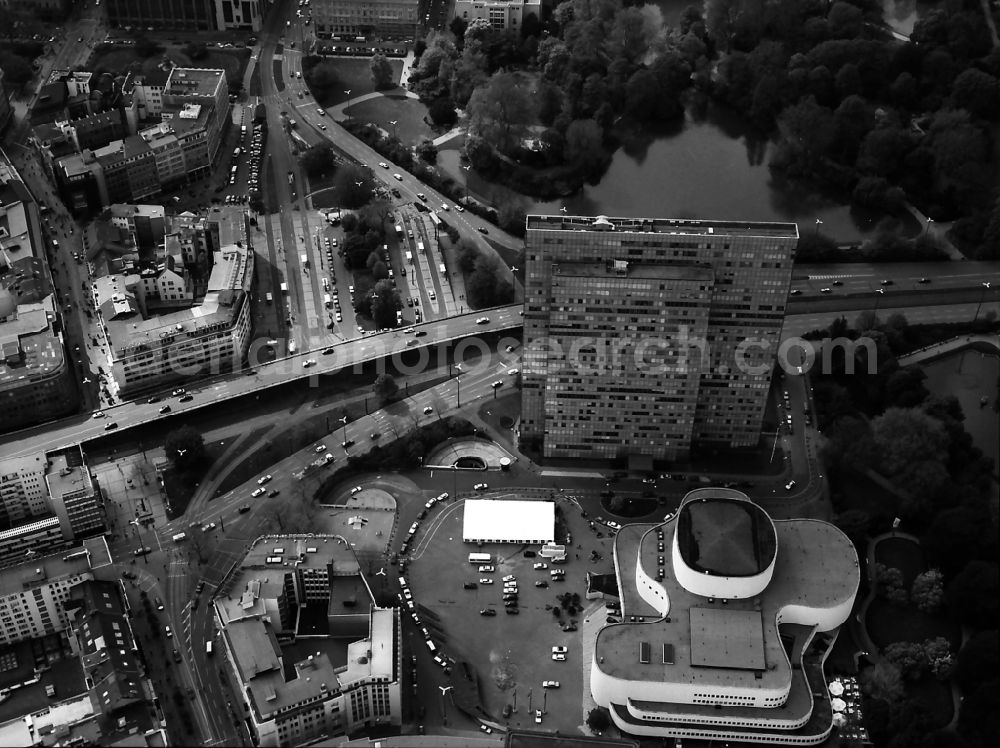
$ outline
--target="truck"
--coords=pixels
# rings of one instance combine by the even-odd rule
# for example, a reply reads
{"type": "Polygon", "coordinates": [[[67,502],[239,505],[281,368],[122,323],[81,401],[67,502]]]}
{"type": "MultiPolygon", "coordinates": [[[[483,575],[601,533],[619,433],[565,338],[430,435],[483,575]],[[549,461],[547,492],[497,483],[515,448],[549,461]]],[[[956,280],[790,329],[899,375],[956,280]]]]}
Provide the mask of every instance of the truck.
{"type": "Polygon", "coordinates": [[[185,531],[172,535],[172,540],[179,543],[185,541],[187,538],[185,531]]]}
{"type": "Polygon", "coordinates": [[[309,260],[307,254],[303,253],[300,256],[300,261],[304,268],[309,268],[309,260]]]}
{"type": "Polygon", "coordinates": [[[283,281],[280,285],[280,289],[282,293],[282,294],[286,295],[288,294],[288,290],[287,283],[283,281]]]}
{"type": "Polygon", "coordinates": [[[334,461],[334,456],[328,452],[320,458],[310,463],[311,466],[318,469],[324,467],[334,461]]]}
{"type": "Polygon", "coordinates": [[[332,306],[332,299],[330,294],[326,293],[324,296],[324,304],[326,308],[331,308],[332,306]]]}

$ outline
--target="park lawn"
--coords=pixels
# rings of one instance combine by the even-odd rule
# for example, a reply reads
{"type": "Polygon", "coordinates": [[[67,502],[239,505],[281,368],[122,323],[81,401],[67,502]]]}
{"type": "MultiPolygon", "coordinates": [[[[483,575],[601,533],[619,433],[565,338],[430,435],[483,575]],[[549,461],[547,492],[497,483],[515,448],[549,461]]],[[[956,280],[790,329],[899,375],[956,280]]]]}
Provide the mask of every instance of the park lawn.
{"type": "Polygon", "coordinates": [[[432,139],[438,135],[424,120],[427,115],[427,107],[418,100],[390,92],[389,94],[378,98],[371,99],[351,105],[349,109],[350,119],[373,123],[391,136],[395,134],[403,144],[415,144],[425,139],[432,139]],[[389,124],[392,120],[397,122],[395,127],[389,124]]]}

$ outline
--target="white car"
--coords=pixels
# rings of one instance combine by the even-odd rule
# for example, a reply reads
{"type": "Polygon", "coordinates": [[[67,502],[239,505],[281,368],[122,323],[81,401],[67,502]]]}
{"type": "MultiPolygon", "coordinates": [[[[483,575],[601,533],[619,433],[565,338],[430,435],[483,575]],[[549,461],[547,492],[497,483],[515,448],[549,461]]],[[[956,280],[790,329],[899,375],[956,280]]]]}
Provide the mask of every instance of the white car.
{"type": "Polygon", "coordinates": [[[326,451],[326,445],[324,444],[319,444],[314,448],[314,452],[318,454],[326,451]]]}
{"type": "Polygon", "coordinates": [[[98,411],[93,414],[93,419],[98,419],[106,417],[104,412],[98,411]]]}
{"type": "Polygon", "coordinates": [[[429,414],[433,413],[433,408],[430,406],[428,406],[423,409],[423,413],[425,414],[429,414]]]}
{"type": "Polygon", "coordinates": [[[266,490],[265,488],[261,487],[260,487],[256,489],[251,493],[251,496],[255,498],[264,494],[266,490]]]}
{"type": "Polygon", "coordinates": [[[457,204],[454,206],[456,211],[460,212],[464,212],[464,208],[460,205],[457,204]]]}
{"type": "Polygon", "coordinates": [[[560,688],[560,682],[558,681],[547,680],[542,683],[543,688],[560,688]]]}
{"type": "Polygon", "coordinates": [[[538,570],[543,570],[548,568],[548,564],[543,562],[538,562],[533,565],[533,569],[538,570]]]}
{"type": "Polygon", "coordinates": [[[478,483],[474,485],[474,490],[484,490],[488,489],[488,484],[486,483],[478,483]]]}
{"type": "Polygon", "coordinates": [[[562,653],[553,653],[550,658],[555,661],[566,661],[566,655],[562,653]]]}
{"type": "Polygon", "coordinates": [[[552,646],[551,650],[553,654],[565,654],[568,652],[568,648],[564,646],[552,646]]]}
{"type": "Polygon", "coordinates": [[[479,573],[492,573],[495,571],[495,567],[492,565],[480,565],[478,569],[479,573]]]}
{"type": "Polygon", "coordinates": [[[396,173],[392,176],[398,181],[402,181],[403,179],[402,175],[398,173],[396,173]]]}
{"type": "Polygon", "coordinates": [[[477,318],[476,323],[480,325],[484,324],[488,324],[490,321],[489,317],[485,316],[483,317],[477,318]]]}
{"type": "Polygon", "coordinates": [[[217,525],[215,522],[210,522],[202,527],[202,532],[209,532],[215,529],[217,525]]]}
{"type": "Polygon", "coordinates": [[[445,203],[442,203],[441,208],[444,211],[448,211],[450,210],[449,206],[445,203]]]}
{"type": "Polygon", "coordinates": [[[494,380],[496,381],[492,382],[492,387],[495,389],[500,387],[504,384],[502,380],[494,380]]]}
{"type": "Polygon", "coordinates": [[[515,376],[519,373],[519,369],[515,368],[511,369],[507,371],[507,376],[515,376]]]}
{"type": "Polygon", "coordinates": [[[383,162],[379,162],[379,164],[378,164],[381,168],[388,169],[389,167],[389,165],[387,163],[383,162]]]}
{"type": "Polygon", "coordinates": [[[362,486],[356,486],[351,489],[351,495],[354,495],[358,493],[362,490],[362,486]]]}
{"type": "Polygon", "coordinates": [[[307,359],[303,364],[303,368],[308,368],[316,364],[316,361],[312,359],[307,359]]]}
{"type": "Polygon", "coordinates": [[[535,709],[535,723],[541,724],[543,720],[543,712],[539,709],[535,709]]]}
{"type": "Polygon", "coordinates": [[[609,528],[616,530],[620,530],[622,526],[618,523],[610,520],[606,523],[609,528]]]}
{"type": "Polygon", "coordinates": [[[268,481],[272,480],[272,475],[268,474],[258,479],[257,483],[261,486],[265,485],[268,481]]]}
{"type": "Polygon", "coordinates": [[[165,629],[165,633],[168,638],[172,638],[173,634],[170,626],[166,624],[165,629]]]}
{"type": "Polygon", "coordinates": [[[507,582],[516,581],[516,577],[513,575],[507,575],[502,578],[502,582],[507,582]]]}
{"type": "Polygon", "coordinates": [[[481,578],[479,579],[479,583],[484,585],[493,584],[494,580],[490,578],[486,577],[488,578],[481,578]]]}

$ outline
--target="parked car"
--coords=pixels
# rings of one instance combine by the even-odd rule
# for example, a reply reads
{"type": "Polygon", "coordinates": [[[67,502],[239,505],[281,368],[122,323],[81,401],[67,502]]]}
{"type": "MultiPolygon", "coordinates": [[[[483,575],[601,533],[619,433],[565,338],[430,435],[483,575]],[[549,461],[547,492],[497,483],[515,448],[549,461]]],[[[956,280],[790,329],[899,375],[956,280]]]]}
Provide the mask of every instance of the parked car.
{"type": "Polygon", "coordinates": [[[489,617],[496,616],[496,610],[487,608],[480,610],[480,615],[489,617]]]}

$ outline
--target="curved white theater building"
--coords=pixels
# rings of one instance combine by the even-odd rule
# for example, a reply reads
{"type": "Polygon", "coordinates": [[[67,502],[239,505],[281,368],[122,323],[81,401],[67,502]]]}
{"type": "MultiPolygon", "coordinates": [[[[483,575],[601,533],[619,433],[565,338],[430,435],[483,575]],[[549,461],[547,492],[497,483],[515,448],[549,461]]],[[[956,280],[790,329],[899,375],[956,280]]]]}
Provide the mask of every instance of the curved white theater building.
{"type": "Polygon", "coordinates": [[[635,735],[808,745],[820,744],[830,734],[833,718],[822,667],[837,630],[851,612],[860,581],[857,553],[848,538],[832,524],[810,519],[775,521],[740,491],[708,487],[688,493],[676,514],[661,524],[627,525],[617,535],[614,556],[624,622],[603,627],[596,638],[590,686],[596,703],[609,708],[613,720],[621,730],[635,735]]]}

